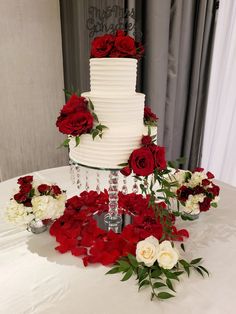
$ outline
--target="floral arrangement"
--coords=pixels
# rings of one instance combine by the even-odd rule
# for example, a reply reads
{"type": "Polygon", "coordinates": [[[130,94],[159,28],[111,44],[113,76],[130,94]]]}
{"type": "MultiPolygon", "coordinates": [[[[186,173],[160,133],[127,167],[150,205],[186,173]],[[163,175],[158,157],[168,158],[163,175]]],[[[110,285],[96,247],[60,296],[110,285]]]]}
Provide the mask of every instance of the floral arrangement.
{"type": "Polygon", "coordinates": [[[102,36],[97,37],[92,41],[91,48],[91,57],[94,58],[134,58],[139,59],[143,56],[144,52],[144,48],[141,43],[136,41],[122,30],[117,30],[115,35],[110,34],[106,34],[102,36]]]}
{"type": "Polygon", "coordinates": [[[173,174],[169,175],[170,182],[175,182],[176,186],[172,187],[172,191],[175,193],[175,197],[177,202],[178,211],[175,212],[175,215],[179,215],[183,218],[194,216],[199,214],[200,212],[207,211],[212,207],[216,207],[219,200],[219,193],[220,189],[217,185],[213,183],[214,175],[210,172],[205,173],[203,168],[197,168],[192,172],[190,171],[178,170],[173,174]]]}
{"type": "Polygon", "coordinates": [[[65,206],[66,196],[65,192],[60,189],[57,185],[42,184],[33,180],[33,176],[26,176],[24,177],[20,177],[17,182],[19,186],[19,190],[11,199],[6,209],[6,217],[9,222],[26,227],[33,221],[38,220],[54,220],[58,218],[63,214],[65,206]]]}
{"type": "Polygon", "coordinates": [[[76,146],[78,146],[80,142],[80,136],[83,134],[91,134],[94,139],[97,135],[102,139],[103,132],[107,127],[99,122],[98,118],[94,111],[94,106],[91,100],[87,100],[85,97],[79,96],[75,93],[71,93],[67,91],[66,93],[69,97],[69,99],[62,109],[61,108],[60,116],[57,118],[56,125],[61,133],[71,136],[63,142],[61,146],[68,147],[71,137],[74,137],[75,139],[76,146]]]}

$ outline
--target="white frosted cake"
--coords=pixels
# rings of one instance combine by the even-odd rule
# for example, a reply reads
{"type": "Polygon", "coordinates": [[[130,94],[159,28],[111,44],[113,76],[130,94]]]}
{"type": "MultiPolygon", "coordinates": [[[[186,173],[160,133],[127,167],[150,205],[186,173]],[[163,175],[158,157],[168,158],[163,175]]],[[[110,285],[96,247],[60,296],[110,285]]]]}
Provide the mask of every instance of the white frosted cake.
{"type": "MultiPolygon", "coordinates": [[[[116,169],[121,167],[117,165],[127,162],[132,151],[136,148],[140,147],[142,134],[147,134],[147,129],[144,125],[143,119],[144,115],[144,105],[145,95],[140,93],[136,93],[137,60],[132,58],[92,58],[90,61],[90,83],[91,91],[83,93],[82,96],[90,98],[94,105],[95,111],[101,124],[105,125],[109,128],[105,130],[102,138],[97,137],[93,140],[90,134],[85,134],[81,137],[79,146],[75,147],[75,139],[70,140],[70,159],[78,163],[92,167],[116,169]]],[[[157,130],[154,127],[153,134],[157,130]]]]}

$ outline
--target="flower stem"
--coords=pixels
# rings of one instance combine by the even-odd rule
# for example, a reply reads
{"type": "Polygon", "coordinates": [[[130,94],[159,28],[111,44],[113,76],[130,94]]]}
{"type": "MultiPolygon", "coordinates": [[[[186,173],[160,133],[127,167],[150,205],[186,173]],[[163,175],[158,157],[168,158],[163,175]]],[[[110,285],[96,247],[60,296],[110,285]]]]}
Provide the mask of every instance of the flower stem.
{"type": "Polygon", "coordinates": [[[157,294],[155,292],[151,277],[151,269],[149,269],[148,274],[150,285],[152,290],[152,294],[151,299],[152,301],[153,295],[157,298],[158,298],[157,294]]]}

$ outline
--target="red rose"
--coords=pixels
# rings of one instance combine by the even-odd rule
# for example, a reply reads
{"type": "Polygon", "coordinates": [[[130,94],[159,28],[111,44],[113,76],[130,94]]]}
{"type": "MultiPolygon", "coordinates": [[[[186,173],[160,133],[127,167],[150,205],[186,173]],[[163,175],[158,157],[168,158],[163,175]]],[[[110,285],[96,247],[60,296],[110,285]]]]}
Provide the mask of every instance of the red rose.
{"type": "Polygon", "coordinates": [[[21,185],[20,189],[20,193],[24,194],[28,194],[31,190],[32,188],[32,184],[28,183],[27,184],[21,185]]]}
{"type": "Polygon", "coordinates": [[[145,135],[147,136],[143,135],[142,140],[142,144],[145,146],[150,146],[148,145],[152,144],[152,140],[151,136],[147,135],[145,135]]]}
{"type": "Polygon", "coordinates": [[[20,193],[18,193],[14,195],[14,199],[19,203],[21,203],[27,200],[27,195],[24,193],[18,192],[20,193]]]}
{"type": "Polygon", "coordinates": [[[207,197],[205,197],[203,201],[204,202],[199,202],[200,211],[205,211],[209,210],[211,201],[211,199],[207,197]]]}
{"type": "Polygon", "coordinates": [[[137,149],[133,151],[130,157],[129,162],[130,166],[135,174],[139,176],[147,176],[153,173],[154,169],[154,161],[153,156],[150,150],[151,149],[149,149],[145,147],[141,147],[140,149],[137,149]]]}
{"type": "Polygon", "coordinates": [[[129,176],[131,173],[132,169],[128,166],[125,167],[119,171],[125,176],[129,176]]]}
{"type": "Polygon", "coordinates": [[[204,186],[207,186],[212,182],[207,179],[203,179],[202,182],[203,187],[204,186]]]}
{"type": "Polygon", "coordinates": [[[161,147],[154,144],[152,144],[151,146],[150,144],[150,149],[153,155],[154,161],[154,167],[158,169],[160,171],[166,169],[167,166],[165,156],[165,147],[161,147]]]}
{"type": "Polygon", "coordinates": [[[79,97],[75,94],[74,93],[63,107],[61,111],[62,116],[66,116],[80,111],[84,112],[88,111],[88,101],[83,97],[79,97]]]}
{"type": "Polygon", "coordinates": [[[125,32],[123,30],[119,29],[116,31],[116,37],[123,36],[125,36],[125,32]]]}
{"type": "Polygon", "coordinates": [[[117,51],[118,51],[123,55],[121,56],[128,57],[133,57],[136,55],[136,51],[135,42],[133,38],[129,36],[117,36],[115,40],[115,45],[114,45],[117,51]]]}
{"type": "Polygon", "coordinates": [[[89,133],[93,126],[93,117],[90,112],[78,112],[74,114],[63,119],[58,119],[58,120],[56,124],[59,129],[61,133],[75,136],[80,135],[85,133],[89,133]]]}
{"type": "Polygon", "coordinates": [[[196,172],[203,172],[204,170],[204,168],[197,167],[197,169],[196,167],[193,171],[193,173],[196,172]]]}
{"type": "Polygon", "coordinates": [[[213,183],[212,182],[212,187],[207,189],[208,192],[213,194],[214,196],[218,196],[219,194],[220,189],[219,186],[218,186],[213,183]]]}
{"type": "Polygon", "coordinates": [[[45,184],[42,184],[38,186],[38,191],[41,193],[45,193],[50,191],[51,187],[49,185],[45,184]]]}
{"type": "Polygon", "coordinates": [[[57,195],[61,194],[61,189],[56,185],[52,185],[51,189],[52,189],[53,194],[57,195]]]}
{"type": "Polygon", "coordinates": [[[20,177],[17,182],[17,183],[21,185],[25,184],[30,183],[33,181],[33,176],[26,176],[24,177],[20,177]]]}
{"type": "Polygon", "coordinates": [[[92,42],[91,53],[91,57],[100,58],[107,57],[111,51],[113,47],[115,38],[114,37],[114,36],[110,34],[106,34],[106,35],[98,37],[95,38],[92,42]]]}
{"type": "Polygon", "coordinates": [[[199,186],[194,187],[193,192],[194,195],[201,194],[205,194],[206,191],[205,190],[202,186],[198,185],[199,186]]]}
{"type": "Polygon", "coordinates": [[[144,120],[146,121],[150,121],[155,122],[159,119],[158,118],[155,113],[152,112],[150,107],[146,106],[144,108],[144,120]]]}
{"type": "Polygon", "coordinates": [[[208,171],[206,174],[208,178],[209,179],[213,179],[214,177],[214,175],[210,172],[208,171]]]}
{"type": "Polygon", "coordinates": [[[187,200],[189,196],[189,195],[193,194],[193,191],[189,188],[188,188],[185,186],[181,186],[177,191],[178,200],[183,202],[187,201],[187,200]]]}

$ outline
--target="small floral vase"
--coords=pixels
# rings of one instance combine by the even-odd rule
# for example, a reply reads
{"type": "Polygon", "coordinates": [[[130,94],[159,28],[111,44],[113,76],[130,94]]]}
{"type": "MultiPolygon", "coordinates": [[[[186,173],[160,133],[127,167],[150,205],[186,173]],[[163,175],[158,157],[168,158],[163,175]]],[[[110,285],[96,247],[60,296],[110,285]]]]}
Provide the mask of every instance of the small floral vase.
{"type": "Polygon", "coordinates": [[[184,213],[184,216],[190,220],[194,220],[198,219],[200,214],[196,214],[184,213]]]}
{"type": "Polygon", "coordinates": [[[39,234],[47,230],[48,226],[48,225],[43,222],[43,221],[39,219],[35,219],[33,220],[28,224],[27,229],[28,231],[33,233],[35,234],[39,234]]]}

